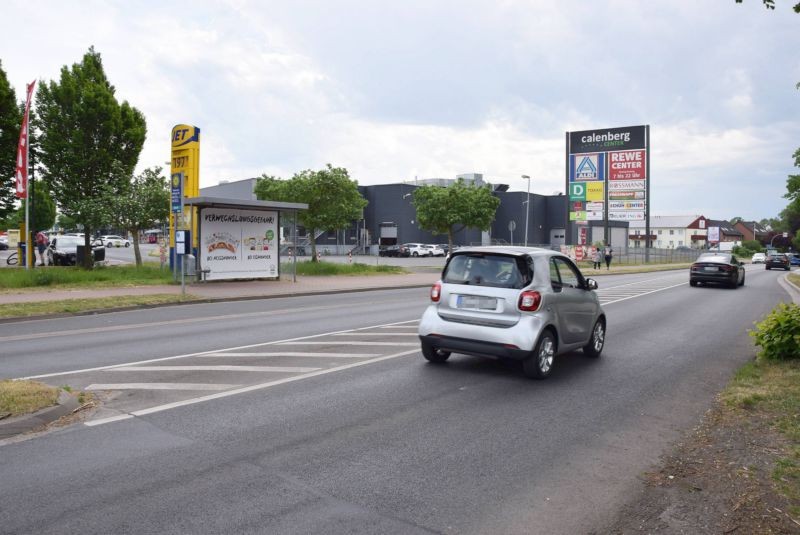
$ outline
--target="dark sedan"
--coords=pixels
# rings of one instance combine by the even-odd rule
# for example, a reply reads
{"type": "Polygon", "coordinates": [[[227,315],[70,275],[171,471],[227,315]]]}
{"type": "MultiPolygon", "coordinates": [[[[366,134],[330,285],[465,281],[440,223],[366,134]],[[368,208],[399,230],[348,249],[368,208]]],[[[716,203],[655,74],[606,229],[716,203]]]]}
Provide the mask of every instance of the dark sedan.
{"type": "Polygon", "coordinates": [[[699,256],[695,262],[690,266],[690,286],[696,286],[699,284],[716,283],[725,285],[735,289],[739,286],[743,286],[745,281],[745,269],[743,263],[737,259],[734,255],[725,253],[706,253],[699,256]]]}
{"type": "MultiPolygon", "coordinates": [[[[51,240],[50,246],[51,262],[54,265],[59,265],[68,266],[77,264],[77,255],[79,247],[83,248],[85,240],[81,237],[69,236],[57,236],[51,240]]],[[[92,253],[94,262],[104,261],[105,257],[105,248],[101,245],[92,246],[92,253]]]]}
{"type": "Polygon", "coordinates": [[[394,245],[392,246],[388,246],[384,248],[379,250],[379,256],[390,257],[410,257],[410,252],[408,248],[404,246],[400,245],[394,245]]]}
{"type": "Polygon", "coordinates": [[[781,269],[788,271],[792,268],[790,262],[788,255],[781,253],[773,253],[775,254],[770,254],[766,257],[765,266],[766,270],[771,270],[772,268],[781,269]]]}

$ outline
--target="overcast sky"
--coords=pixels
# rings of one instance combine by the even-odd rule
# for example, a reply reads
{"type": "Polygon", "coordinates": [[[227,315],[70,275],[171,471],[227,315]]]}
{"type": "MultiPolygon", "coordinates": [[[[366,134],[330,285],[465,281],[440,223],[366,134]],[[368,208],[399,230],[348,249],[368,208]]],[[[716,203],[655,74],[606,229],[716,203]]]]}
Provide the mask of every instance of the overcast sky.
{"type": "Polygon", "coordinates": [[[201,127],[201,187],[266,174],[289,177],[295,172],[328,164],[346,167],[359,184],[377,184],[477,172],[489,180],[525,190],[522,174],[532,175],[531,191],[543,195],[565,190],[565,131],[647,124],[651,126],[651,208],[654,215],[701,214],[714,219],[775,217],[785,207],[786,175],[794,172],[792,154],[800,145],[800,17],[786,0],[769,12],[759,0],[684,0],[612,1],[532,0],[383,2],[378,0],[260,1],[74,1],[3,0],[0,22],[0,59],[20,99],[27,81],[58,79],[60,67],[78,62],[92,44],[99,53],[118,97],[143,111],[149,132],[138,169],[168,162],[170,127],[181,122],[201,127]]]}

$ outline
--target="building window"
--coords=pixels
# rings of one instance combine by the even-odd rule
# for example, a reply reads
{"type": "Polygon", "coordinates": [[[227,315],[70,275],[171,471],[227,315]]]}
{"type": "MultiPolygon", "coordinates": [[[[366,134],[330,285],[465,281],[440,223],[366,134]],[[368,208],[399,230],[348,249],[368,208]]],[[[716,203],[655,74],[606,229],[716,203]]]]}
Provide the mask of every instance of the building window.
{"type": "Polygon", "coordinates": [[[674,235],[674,230],[672,229],[670,229],[670,235],[674,235]]]}
{"type": "MultiPolygon", "coordinates": [[[[662,233],[662,229],[658,229],[658,235],[661,235],[662,233]]],[[[660,244],[660,241],[659,242],[660,244]]]]}
{"type": "Polygon", "coordinates": [[[681,239],[679,242],[678,240],[678,245],[681,246],[685,245],[684,244],[684,243],[681,239]]]}
{"type": "Polygon", "coordinates": [[[702,218],[699,222],[699,228],[701,229],[705,229],[705,220],[702,220],[702,218]]]}

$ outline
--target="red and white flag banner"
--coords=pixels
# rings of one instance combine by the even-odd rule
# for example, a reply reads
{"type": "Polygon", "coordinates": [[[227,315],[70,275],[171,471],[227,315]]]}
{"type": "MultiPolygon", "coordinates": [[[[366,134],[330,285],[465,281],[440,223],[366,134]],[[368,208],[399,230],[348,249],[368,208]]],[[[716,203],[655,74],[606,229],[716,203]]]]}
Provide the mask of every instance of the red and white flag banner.
{"type": "Polygon", "coordinates": [[[15,171],[16,198],[27,198],[28,172],[28,147],[29,115],[30,107],[35,81],[27,85],[27,92],[25,109],[22,124],[17,152],[15,171]]]}

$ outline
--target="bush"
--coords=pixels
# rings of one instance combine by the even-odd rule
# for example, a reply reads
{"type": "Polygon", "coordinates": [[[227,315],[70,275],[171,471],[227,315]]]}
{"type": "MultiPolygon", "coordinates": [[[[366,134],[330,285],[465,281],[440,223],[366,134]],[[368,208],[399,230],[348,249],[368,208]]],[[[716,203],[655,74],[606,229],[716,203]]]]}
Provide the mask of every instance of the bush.
{"type": "Polygon", "coordinates": [[[800,359],[800,305],[781,303],[762,321],[756,324],[756,329],[749,332],[754,339],[757,346],[761,347],[758,357],[765,360],[783,360],[800,359]]]}

